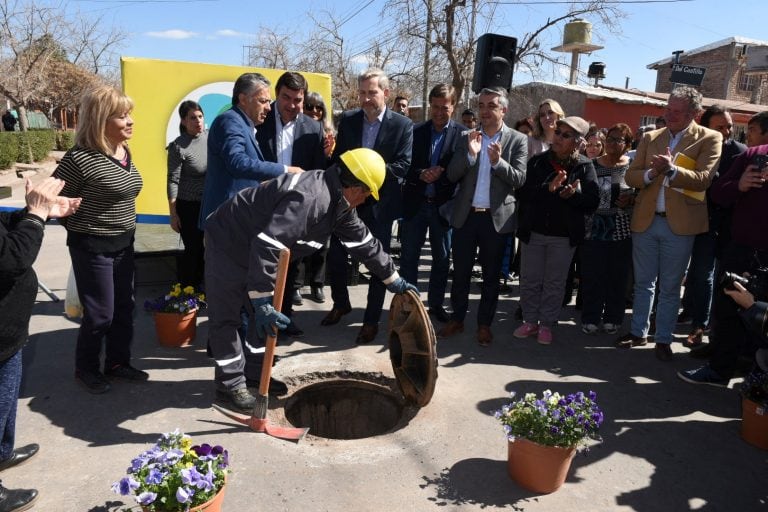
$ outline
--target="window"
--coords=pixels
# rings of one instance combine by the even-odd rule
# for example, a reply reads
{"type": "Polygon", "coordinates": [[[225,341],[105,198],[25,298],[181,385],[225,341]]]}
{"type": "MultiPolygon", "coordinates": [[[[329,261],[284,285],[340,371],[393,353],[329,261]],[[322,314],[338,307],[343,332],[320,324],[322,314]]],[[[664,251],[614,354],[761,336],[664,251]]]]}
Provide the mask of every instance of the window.
{"type": "Polygon", "coordinates": [[[642,116],[640,122],[640,126],[653,125],[655,126],[655,121],[658,116],[653,115],[655,116],[642,116]]]}
{"type": "Polygon", "coordinates": [[[748,74],[742,69],[739,76],[738,91],[751,92],[755,89],[756,80],[757,76],[753,74],[748,74]]]}

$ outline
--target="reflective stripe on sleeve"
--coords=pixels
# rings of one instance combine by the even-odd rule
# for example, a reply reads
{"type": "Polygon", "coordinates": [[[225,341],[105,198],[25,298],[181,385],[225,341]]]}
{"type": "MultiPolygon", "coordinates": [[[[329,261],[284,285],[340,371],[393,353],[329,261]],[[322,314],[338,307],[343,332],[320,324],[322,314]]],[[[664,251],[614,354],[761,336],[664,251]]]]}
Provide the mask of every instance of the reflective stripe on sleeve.
{"type": "Polygon", "coordinates": [[[265,297],[269,297],[273,296],[273,292],[266,292],[250,291],[249,290],[248,295],[250,299],[256,299],[265,297]]]}
{"type": "Polygon", "coordinates": [[[255,354],[265,353],[265,348],[267,347],[255,347],[251,345],[246,341],[245,344],[246,349],[250,352],[250,353],[255,354]]]}
{"type": "Polygon", "coordinates": [[[294,173],[289,183],[288,190],[292,190],[298,182],[300,175],[299,173],[294,173]]]}
{"type": "Polygon", "coordinates": [[[315,249],[322,249],[324,245],[318,242],[312,241],[297,240],[297,244],[307,245],[315,249]]]}
{"type": "Polygon", "coordinates": [[[386,285],[390,284],[396,280],[400,278],[400,277],[397,271],[395,271],[391,276],[387,278],[382,280],[382,283],[386,285]]]}
{"type": "Polygon", "coordinates": [[[284,249],[287,247],[277,240],[269,236],[262,232],[257,235],[257,239],[258,238],[262,240],[279,249],[284,249]]]}
{"type": "Polygon", "coordinates": [[[345,247],[352,248],[358,247],[370,242],[373,238],[372,234],[369,231],[366,236],[362,241],[358,242],[341,242],[345,247]]]}

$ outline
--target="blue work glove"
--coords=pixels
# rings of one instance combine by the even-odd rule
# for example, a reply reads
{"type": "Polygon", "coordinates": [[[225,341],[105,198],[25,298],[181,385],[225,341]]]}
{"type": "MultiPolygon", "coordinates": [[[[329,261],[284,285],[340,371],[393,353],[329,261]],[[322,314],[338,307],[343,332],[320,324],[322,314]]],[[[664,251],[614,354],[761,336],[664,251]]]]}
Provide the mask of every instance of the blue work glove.
{"type": "Polygon", "coordinates": [[[402,277],[398,277],[398,278],[386,286],[387,290],[395,294],[401,294],[405,293],[409,290],[414,291],[418,296],[419,292],[417,287],[411,284],[406,281],[402,277]]]}
{"type": "Polygon", "coordinates": [[[256,334],[262,339],[266,339],[267,336],[275,334],[273,325],[280,329],[284,329],[289,325],[290,321],[288,317],[277,311],[272,307],[272,297],[263,297],[250,300],[254,310],[254,326],[256,334]]]}

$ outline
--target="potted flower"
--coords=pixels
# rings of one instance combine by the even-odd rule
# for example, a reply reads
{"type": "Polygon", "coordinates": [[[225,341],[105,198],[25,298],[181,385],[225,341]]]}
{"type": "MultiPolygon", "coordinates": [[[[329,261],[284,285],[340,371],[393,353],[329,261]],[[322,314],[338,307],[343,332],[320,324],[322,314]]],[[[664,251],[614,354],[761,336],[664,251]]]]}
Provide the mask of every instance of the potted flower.
{"type": "Polygon", "coordinates": [[[141,453],[133,459],[125,477],[112,484],[112,490],[120,495],[133,497],[144,512],[215,512],[221,510],[229,463],[228,452],[220,446],[211,446],[207,444],[193,445],[191,438],[178,430],[171,433],[163,434],[152,448],[141,453]]]}
{"type": "Polygon", "coordinates": [[[588,439],[599,439],[598,431],[603,421],[603,414],[596,402],[595,392],[562,395],[545,390],[539,398],[533,393],[526,394],[518,400],[514,400],[516,394],[512,391],[513,402],[493,413],[502,425],[508,440],[508,470],[511,478],[526,489],[541,493],[552,493],[564,483],[573,457],[577,449],[586,448],[588,439]]]}
{"type": "Polygon", "coordinates": [[[768,373],[755,364],[754,369],[746,376],[741,386],[740,392],[742,396],[742,427],[741,434],[743,439],[749,443],[764,449],[768,450],[768,373]]]}
{"type": "Polygon", "coordinates": [[[157,336],[160,343],[167,346],[187,346],[195,339],[197,311],[206,307],[205,298],[203,293],[196,292],[192,286],[183,287],[177,282],[167,294],[152,300],[145,300],[144,309],[149,312],[153,313],[157,336]]]}

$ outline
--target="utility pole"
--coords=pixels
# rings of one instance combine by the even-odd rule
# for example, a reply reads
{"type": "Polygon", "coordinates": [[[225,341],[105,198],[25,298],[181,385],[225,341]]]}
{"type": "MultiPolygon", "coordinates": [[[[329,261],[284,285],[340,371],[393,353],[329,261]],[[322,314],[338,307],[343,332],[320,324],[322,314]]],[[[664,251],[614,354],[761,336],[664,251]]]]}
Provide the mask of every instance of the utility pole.
{"type": "Polygon", "coordinates": [[[423,78],[422,101],[422,121],[426,121],[428,118],[428,110],[429,106],[428,102],[429,84],[430,52],[431,54],[431,35],[433,8],[433,0],[427,0],[426,29],[423,68],[423,78]]]}

